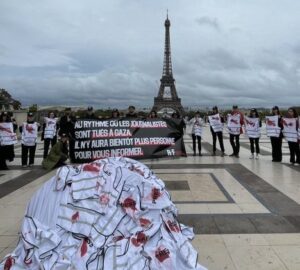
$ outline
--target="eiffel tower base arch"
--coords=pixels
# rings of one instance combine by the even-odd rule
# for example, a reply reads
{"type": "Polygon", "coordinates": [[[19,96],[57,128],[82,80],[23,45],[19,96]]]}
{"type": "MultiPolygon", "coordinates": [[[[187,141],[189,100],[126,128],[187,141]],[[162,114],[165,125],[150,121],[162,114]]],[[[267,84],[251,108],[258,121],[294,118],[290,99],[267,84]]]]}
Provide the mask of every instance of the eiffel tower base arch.
{"type": "Polygon", "coordinates": [[[156,98],[158,97],[154,98],[154,104],[152,108],[152,110],[154,110],[157,112],[165,108],[170,108],[174,110],[181,116],[183,116],[185,112],[182,105],[181,104],[181,100],[180,98],[173,100],[175,99],[170,100],[158,98],[156,98]]]}

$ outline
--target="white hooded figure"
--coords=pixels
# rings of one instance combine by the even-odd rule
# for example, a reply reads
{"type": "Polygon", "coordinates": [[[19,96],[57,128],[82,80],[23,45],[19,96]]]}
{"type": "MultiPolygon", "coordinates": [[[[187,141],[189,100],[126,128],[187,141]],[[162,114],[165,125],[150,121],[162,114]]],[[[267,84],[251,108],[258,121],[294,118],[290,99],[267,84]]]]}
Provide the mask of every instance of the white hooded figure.
{"type": "Polygon", "coordinates": [[[191,134],[193,142],[193,155],[196,156],[196,139],[198,143],[198,146],[199,156],[201,156],[201,145],[202,129],[204,125],[204,121],[203,120],[200,116],[200,112],[198,111],[197,111],[194,116],[188,123],[191,127],[191,134]]]}

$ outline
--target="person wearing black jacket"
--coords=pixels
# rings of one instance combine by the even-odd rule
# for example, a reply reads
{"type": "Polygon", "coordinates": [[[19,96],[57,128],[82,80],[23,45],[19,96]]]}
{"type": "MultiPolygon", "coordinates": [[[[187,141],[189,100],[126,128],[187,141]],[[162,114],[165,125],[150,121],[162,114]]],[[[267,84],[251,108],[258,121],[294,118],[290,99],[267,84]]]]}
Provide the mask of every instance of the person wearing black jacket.
{"type": "Polygon", "coordinates": [[[94,107],[88,107],[87,110],[86,114],[83,116],[83,119],[95,120],[99,119],[95,114],[93,108],[94,107]]]}
{"type": "Polygon", "coordinates": [[[128,112],[126,115],[127,118],[137,118],[138,117],[136,112],[135,111],[135,106],[131,105],[130,107],[129,105],[128,112]]]}
{"type": "Polygon", "coordinates": [[[111,118],[119,118],[120,116],[119,110],[115,108],[115,109],[112,110],[111,114],[111,118]]]}
{"type": "Polygon", "coordinates": [[[71,113],[71,109],[69,108],[68,107],[65,111],[65,112],[64,116],[62,116],[59,123],[60,127],[59,132],[58,131],[59,136],[62,136],[62,134],[66,134],[68,136],[69,140],[69,149],[70,161],[73,162],[75,161],[74,151],[75,141],[74,124],[75,126],[76,119],[71,113]]]}
{"type": "Polygon", "coordinates": [[[283,135],[282,131],[283,127],[282,122],[282,118],[280,114],[280,111],[278,106],[274,106],[272,109],[272,115],[278,115],[278,125],[281,129],[279,137],[270,137],[272,149],[272,162],[281,162],[282,160],[282,143],[283,135]]]}
{"type": "MultiPolygon", "coordinates": [[[[222,131],[214,132],[214,131],[211,125],[210,128],[210,130],[212,135],[213,141],[213,155],[216,155],[216,145],[217,137],[219,142],[220,148],[222,152],[221,156],[224,157],[225,153],[225,151],[223,139],[223,133],[222,131]]],[[[217,105],[212,108],[212,115],[218,114],[219,113],[217,105]]],[[[222,122],[224,125],[224,117],[220,115],[221,124],[222,122]]]]}

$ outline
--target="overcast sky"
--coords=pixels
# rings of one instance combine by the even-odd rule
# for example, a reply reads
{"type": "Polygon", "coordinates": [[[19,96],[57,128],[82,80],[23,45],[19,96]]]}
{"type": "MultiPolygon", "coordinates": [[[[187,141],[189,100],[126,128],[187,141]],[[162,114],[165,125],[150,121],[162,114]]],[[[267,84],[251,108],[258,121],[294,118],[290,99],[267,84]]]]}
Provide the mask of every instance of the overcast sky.
{"type": "Polygon", "coordinates": [[[158,94],[159,82],[162,74],[166,10],[169,9],[169,16],[171,23],[171,44],[173,72],[179,97],[181,97],[183,106],[204,106],[237,104],[243,106],[300,105],[300,0],[171,0],[167,1],[159,0],[37,0],[0,0],[0,88],[5,88],[24,105],[37,103],[41,105],[58,104],[124,108],[131,104],[141,107],[149,107],[153,105],[153,98],[158,94]]]}

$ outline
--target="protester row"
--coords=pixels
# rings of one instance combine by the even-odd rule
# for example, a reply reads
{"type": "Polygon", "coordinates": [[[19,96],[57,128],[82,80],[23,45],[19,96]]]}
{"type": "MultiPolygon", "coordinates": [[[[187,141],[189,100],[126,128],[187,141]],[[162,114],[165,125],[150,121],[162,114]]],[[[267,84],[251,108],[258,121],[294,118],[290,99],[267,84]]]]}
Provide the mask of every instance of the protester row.
{"type": "MultiPolygon", "coordinates": [[[[38,133],[42,128],[42,134],[41,138],[44,142],[44,161],[43,165],[47,168],[62,164],[68,156],[67,143],[69,139],[70,157],[70,161],[74,163],[74,146],[75,142],[74,129],[76,118],[71,114],[71,110],[66,110],[64,115],[59,120],[52,111],[44,119],[44,123],[41,125],[34,120],[34,114],[30,111],[27,116],[27,121],[22,124],[19,128],[21,135],[22,167],[32,166],[34,162],[38,133]],[[57,140],[57,133],[61,138],[60,143],[55,147],[57,140]],[[49,158],[46,160],[49,151],[50,145],[53,151],[49,158]]],[[[249,116],[245,116],[239,110],[237,106],[233,106],[231,113],[225,116],[220,115],[217,107],[213,107],[212,113],[208,116],[213,142],[213,154],[216,155],[216,142],[219,141],[221,152],[221,156],[225,156],[225,151],[223,139],[223,129],[225,125],[228,130],[230,142],[233,152],[230,156],[239,157],[240,144],[239,139],[244,127],[250,141],[251,158],[258,158],[260,153],[259,144],[261,121],[256,109],[251,109],[249,116]]],[[[272,114],[266,117],[266,123],[267,135],[271,138],[273,162],[280,162],[282,159],[282,139],[285,138],[288,142],[290,153],[290,163],[300,163],[299,139],[300,135],[298,114],[295,109],[289,108],[287,116],[281,117],[279,109],[276,105],[272,110],[272,114]]],[[[5,162],[14,160],[14,146],[17,142],[16,129],[17,131],[17,124],[9,114],[4,112],[0,118],[0,169],[4,170],[8,168],[5,162]]],[[[182,132],[187,126],[192,131],[190,132],[192,138],[194,155],[196,155],[196,147],[201,157],[201,141],[204,122],[197,111],[191,120],[181,120],[182,132]]],[[[93,112],[93,108],[89,107],[86,114],[82,118],[93,120],[98,119],[93,112]]],[[[126,117],[137,118],[134,106],[130,106],[126,117]]],[[[115,108],[112,112],[111,118],[119,118],[120,114],[115,108]]],[[[148,118],[157,118],[157,113],[152,110],[148,118]]],[[[174,113],[171,118],[179,118],[178,114],[174,113]]]]}
{"type": "MultiPolygon", "coordinates": [[[[14,151],[14,146],[17,142],[17,135],[16,133],[18,126],[13,118],[7,112],[3,112],[0,116],[0,170],[6,170],[8,169],[6,161],[13,161],[15,156],[14,151]]],[[[21,135],[21,156],[22,167],[33,166],[34,164],[35,154],[37,142],[38,134],[41,128],[40,124],[34,120],[34,115],[31,111],[27,115],[27,121],[23,123],[19,127],[19,131],[21,135]]],[[[49,113],[48,117],[45,117],[44,122],[42,126],[42,140],[44,140],[44,158],[46,158],[48,154],[50,143],[52,148],[53,148],[57,140],[57,136],[58,118],[55,117],[54,113],[49,113]]],[[[59,133],[62,135],[62,132],[59,133]]]]}
{"type": "MultiPolygon", "coordinates": [[[[233,152],[230,156],[239,158],[240,144],[239,140],[244,128],[250,142],[250,148],[251,154],[250,159],[254,159],[254,153],[256,153],[255,159],[259,157],[260,150],[259,145],[259,139],[261,135],[261,127],[262,125],[257,110],[254,108],[250,110],[249,116],[245,116],[239,111],[238,106],[234,105],[232,109],[231,113],[226,116],[226,122],[225,117],[220,114],[217,107],[213,107],[212,114],[208,116],[208,118],[213,139],[213,154],[216,155],[216,142],[218,137],[220,148],[222,152],[221,156],[225,156],[225,150],[223,140],[223,130],[224,124],[227,128],[230,142],[233,152]]],[[[300,119],[295,109],[289,108],[286,116],[281,116],[278,106],[273,106],[271,115],[265,117],[267,136],[270,137],[272,148],[272,162],[282,162],[282,139],[285,138],[288,143],[290,152],[290,162],[293,164],[297,163],[300,164],[300,151],[299,147],[300,137],[300,119]]],[[[201,157],[201,143],[202,131],[204,124],[199,112],[196,112],[195,117],[188,121],[187,122],[188,125],[192,125],[192,129],[191,133],[193,142],[193,147],[194,155],[196,155],[196,143],[197,141],[199,154],[201,157]]]]}

